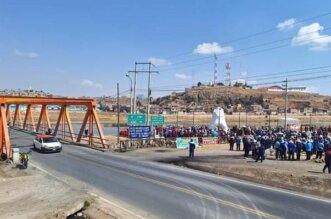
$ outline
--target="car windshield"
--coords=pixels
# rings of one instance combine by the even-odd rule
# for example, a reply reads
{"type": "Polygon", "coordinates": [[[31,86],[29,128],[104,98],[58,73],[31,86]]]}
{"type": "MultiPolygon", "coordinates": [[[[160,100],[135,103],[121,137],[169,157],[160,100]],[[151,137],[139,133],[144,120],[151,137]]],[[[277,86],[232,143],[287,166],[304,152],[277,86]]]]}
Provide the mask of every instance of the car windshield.
{"type": "Polygon", "coordinates": [[[58,139],[54,137],[49,137],[51,138],[43,138],[43,142],[46,143],[51,143],[58,142],[58,139]]]}

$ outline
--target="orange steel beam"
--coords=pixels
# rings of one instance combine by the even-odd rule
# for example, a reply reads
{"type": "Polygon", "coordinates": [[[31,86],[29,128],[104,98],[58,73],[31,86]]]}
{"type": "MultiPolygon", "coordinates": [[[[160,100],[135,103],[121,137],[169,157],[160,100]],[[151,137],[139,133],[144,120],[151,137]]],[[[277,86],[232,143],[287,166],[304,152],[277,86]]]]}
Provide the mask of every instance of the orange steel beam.
{"type": "MultiPolygon", "coordinates": [[[[3,144],[4,144],[6,148],[6,152],[7,158],[11,158],[11,145],[9,135],[7,124],[6,114],[5,112],[5,108],[3,104],[1,104],[0,108],[1,120],[1,124],[3,133],[2,137],[3,136],[0,143],[2,143],[1,144],[3,148],[3,144]]],[[[3,152],[4,151],[1,151],[1,155],[3,152]]]]}
{"type": "Polygon", "coordinates": [[[15,114],[14,115],[13,126],[17,125],[16,124],[17,119],[18,121],[18,127],[22,128],[22,122],[20,110],[20,104],[16,104],[15,114]]]}
{"type": "Polygon", "coordinates": [[[42,123],[45,109],[46,109],[46,105],[42,105],[41,111],[40,114],[37,125],[36,130],[36,132],[39,132],[41,123],[42,123]]]}
{"type": "Polygon", "coordinates": [[[65,118],[67,122],[69,128],[70,136],[72,140],[72,141],[76,141],[76,139],[73,127],[71,121],[69,113],[66,107],[65,112],[65,118]]]}
{"type": "Polygon", "coordinates": [[[10,104],[7,104],[6,113],[6,115],[8,123],[12,124],[10,123],[12,123],[12,118],[11,113],[10,104]]]}
{"type": "Polygon", "coordinates": [[[3,152],[3,145],[4,141],[3,137],[4,135],[2,119],[1,112],[0,115],[0,122],[1,120],[0,127],[0,152],[1,156],[3,152]]]}
{"type": "Polygon", "coordinates": [[[101,142],[103,146],[104,147],[105,147],[104,136],[103,129],[102,131],[101,123],[100,123],[98,115],[94,107],[92,108],[92,112],[96,125],[99,135],[101,142]]]}
{"type": "Polygon", "coordinates": [[[88,129],[89,137],[89,145],[93,145],[93,138],[94,140],[93,135],[94,135],[93,132],[93,117],[92,110],[90,110],[89,123],[89,131],[88,129]]]}
{"type": "Polygon", "coordinates": [[[47,126],[49,130],[51,127],[51,123],[49,118],[48,111],[47,107],[45,107],[44,113],[44,117],[47,123],[47,126]]]}
{"type": "Polygon", "coordinates": [[[59,127],[59,126],[63,117],[64,107],[61,107],[61,108],[58,118],[57,122],[55,127],[54,134],[56,137],[59,127]]]}
{"type": "Polygon", "coordinates": [[[85,115],[82,125],[80,129],[80,131],[77,138],[77,142],[80,142],[81,138],[82,138],[86,125],[90,115],[90,109],[88,109],[85,115]]]}
{"type": "Polygon", "coordinates": [[[0,96],[1,113],[0,144],[0,153],[2,153],[1,148],[6,145],[6,151],[7,157],[11,157],[10,141],[8,132],[7,121],[12,123],[13,127],[15,125],[26,128],[29,119],[33,128],[34,123],[31,106],[34,105],[43,105],[37,122],[36,131],[40,131],[41,124],[46,125],[45,123],[47,123],[48,128],[52,128],[48,114],[47,105],[58,105],[62,107],[56,124],[54,133],[57,134],[61,121],[62,123],[62,132],[65,132],[65,125],[68,124],[71,139],[76,142],[80,142],[87,124],[89,123],[88,141],[91,146],[94,142],[93,129],[94,124],[96,125],[103,147],[104,145],[104,137],[102,129],[97,113],[95,109],[96,103],[93,99],[73,98],[58,98],[36,97],[26,97],[4,96],[0,96]],[[70,117],[66,107],[73,105],[77,105],[86,106],[88,109],[85,116],[79,133],[76,140],[70,117]],[[23,124],[20,111],[20,105],[27,105],[28,107],[23,124]],[[13,120],[11,114],[10,105],[17,105],[13,120]],[[4,108],[6,104],[8,108],[4,108]]]}
{"type": "Polygon", "coordinates": [[[45,127],[45,123],[47,123],[47,128],[51,128],[51,125],[48,113],[47,107],[46,105],[42,105],[41,111],[40,114],[37,125],[36,132],[39,132],[40,131],[40,127],[42,124],[42,129],[43,131],[45,127]]]}
{"type": "Polygon", "coordinates": [[[66,118],[65,114],[67,110],[67,107],[66,106],[62,106],[63,108],[63,112],[61,120],[62,120],[62,131],[61,129],[62,133],[62,139],[65,139],[66,135],[66,130],[65,132],[66,126],[65,127],[66,123],[66,118]]]}
{"type": "Polygon", "coordinates": [[[64,105],[62,104],[69,105],[89,105],[96,106],[96,102],[92,99],[66,98],[56,98],[36,97],[24,97],[4,96],[0,96],[0,103],[13,104],[23,104],[44,105],[42,104],[51,105],[64,105]]]}
{"type": "Polygon", "coordinates": [[[31,108],[31,104],[27,106],[26,114],[25,117],[23,125],[23,129],[25,129],[27,124],[28,119],[29,120],[30,126],[33,132],[34,130],[35,132],[35,125],[33,116],[31,108]]]}

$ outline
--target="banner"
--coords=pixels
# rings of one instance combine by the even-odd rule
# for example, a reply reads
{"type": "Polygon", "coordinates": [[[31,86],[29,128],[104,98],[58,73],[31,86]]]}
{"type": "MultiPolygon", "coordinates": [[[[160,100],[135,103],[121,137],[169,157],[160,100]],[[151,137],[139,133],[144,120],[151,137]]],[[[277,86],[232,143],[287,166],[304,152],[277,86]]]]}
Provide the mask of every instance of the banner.
{"type": "Polygon", "coordinates": [[[212,144],[218,144],[218,138],[216,137],[206,137],[202,138],[202,143],[203,145],[212,144]]]}
{"type": "Polygon", "coordinates": [[[184,149],[189,147],[189,143],[191,140],[192,139],[196,146],[197,148],[199,145],[199,143],[198,138],[194,137],[193,138],[176,138],[176,145],[177,149],[184,149]]]}

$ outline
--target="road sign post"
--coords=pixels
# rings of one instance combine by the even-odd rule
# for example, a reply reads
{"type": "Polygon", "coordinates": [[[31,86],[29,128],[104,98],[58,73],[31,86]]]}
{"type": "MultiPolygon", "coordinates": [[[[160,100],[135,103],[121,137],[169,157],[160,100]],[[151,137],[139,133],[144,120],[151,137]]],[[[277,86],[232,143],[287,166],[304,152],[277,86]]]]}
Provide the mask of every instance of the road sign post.
{"type": "Polygon", "coordinates": [[[144,114],[128,114],[128,116],[127,121],[128,125],[145,125],[146,121],[146,115],[144,114]]]}
{"type": "Polygon", "coordinates": [[[164,116],[151,116],[150,121],[150,125],[155,125],[153,126],[158,125],[164,125],[165,121],[165,120],[164,116]]]}

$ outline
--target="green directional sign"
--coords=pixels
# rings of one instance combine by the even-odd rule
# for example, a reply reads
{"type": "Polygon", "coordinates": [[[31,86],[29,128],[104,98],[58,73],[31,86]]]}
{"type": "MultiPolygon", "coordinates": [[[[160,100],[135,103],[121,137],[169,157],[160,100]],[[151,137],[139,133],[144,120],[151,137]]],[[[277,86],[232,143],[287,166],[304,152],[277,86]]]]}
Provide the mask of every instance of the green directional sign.
{"type": "Polygon", "coordinates": [[[164,116],[151,116],[150,120],[150,124],[153,125],[164,125],[165,121],[165,120],[164,116]]]}
{"type": "Polygon", "coordinates": [[[129,125],[145,125],[146,121],[146,115],[144,114],[128,114],[128,120],[127,118],[128,124],[129,125]]]}

